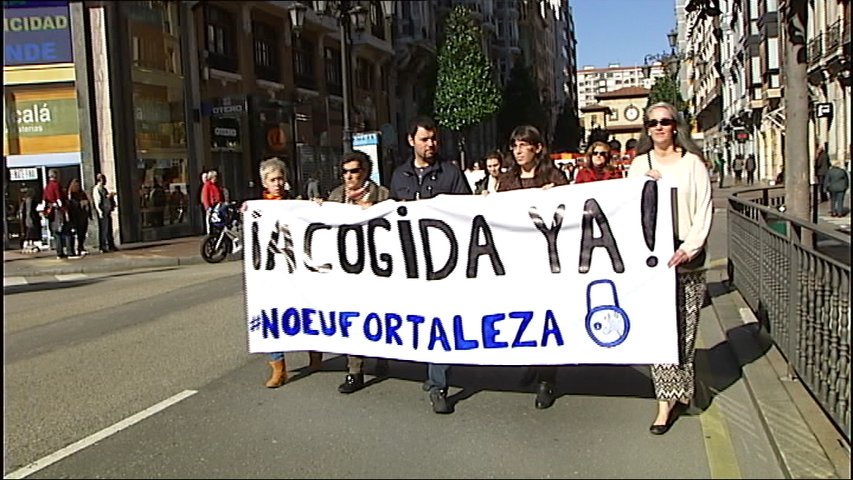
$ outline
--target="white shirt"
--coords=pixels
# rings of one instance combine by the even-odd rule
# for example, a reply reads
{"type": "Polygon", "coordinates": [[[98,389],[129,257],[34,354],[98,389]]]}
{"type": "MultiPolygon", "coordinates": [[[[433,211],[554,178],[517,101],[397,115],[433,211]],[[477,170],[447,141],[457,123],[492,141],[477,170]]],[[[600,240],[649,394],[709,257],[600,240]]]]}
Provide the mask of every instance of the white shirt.
{"type": "MultiPolygon", "coordinates": [[[[678,238],[683,242],[677,247],[693,258],[705,244],[710,231],[713,209],[711,201],[711,187],[707,169],[701,158],[694,154],[687,153],[672,164],[662,164],[656,161],[654,152],[650,151],[652,169],[659,170],[662,178],[666,178],[675,184],[677,189],[677,204],[678,220],[677,228],[678,238]]],[[[628,172],[628,178],[644,176],[649,170],[649,162],[647,154],[642,154],[634,158],[628,172]]]]}

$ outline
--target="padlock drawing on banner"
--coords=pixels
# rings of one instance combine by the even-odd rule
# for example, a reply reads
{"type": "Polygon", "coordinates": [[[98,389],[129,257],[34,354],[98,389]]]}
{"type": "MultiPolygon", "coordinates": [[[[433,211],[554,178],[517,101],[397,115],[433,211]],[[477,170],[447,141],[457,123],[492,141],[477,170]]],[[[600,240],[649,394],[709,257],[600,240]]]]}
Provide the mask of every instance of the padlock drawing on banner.
{"type": "Polygon", "coordinates": [[[630,328],[630,321],[627,314],[619,305],[615,284],[610,280],[604,279],[594,281],[589,284],[587,290],[587,312],[585,324],[588,335],[598,345],[604,347],[614,347],[624,342],[628,335],[630,328]],[[593,287],[599,284],[606,284],[611,287],[613,304],[607,304],[592,306],[591,296],[593,287]]]}

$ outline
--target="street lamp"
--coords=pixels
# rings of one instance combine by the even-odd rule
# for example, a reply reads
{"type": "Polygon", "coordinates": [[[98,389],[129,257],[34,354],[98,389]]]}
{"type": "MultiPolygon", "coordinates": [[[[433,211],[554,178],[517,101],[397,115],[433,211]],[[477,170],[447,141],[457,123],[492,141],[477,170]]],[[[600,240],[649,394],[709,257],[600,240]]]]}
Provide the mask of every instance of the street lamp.
{"type": "MultiPolygon", "coordinates": [[[[340,27],[340,33],[343,99],[343,136],[342,140],[344,153],[352,152],[352,130],[350,120],[350,112],[352,75],[351,56],[352,40],[350,32],[353,26],[357,32],[362,30],[367,21],[368,11],[359,1],[344,0],[332,1],[317,0],[313,1],[313,9],[317,14],[336,17],[340,27]]],[[[304,23],[305,13],[308,7],[300,2],[294,2],[290,9],[291,19],[295,31],[298,36],[304,23]]],[[[393,1],[387,1],[380,2],[386,21],[393,14],[393,1]]]]}

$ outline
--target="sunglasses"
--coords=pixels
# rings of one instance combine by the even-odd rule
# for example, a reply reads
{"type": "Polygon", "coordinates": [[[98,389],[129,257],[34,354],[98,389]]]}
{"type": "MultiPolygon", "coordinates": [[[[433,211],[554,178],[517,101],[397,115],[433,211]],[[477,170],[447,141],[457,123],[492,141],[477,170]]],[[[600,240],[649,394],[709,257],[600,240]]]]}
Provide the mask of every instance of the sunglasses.
{"type": "Polygon", "coordinates": [[[667,127],[672,126],[676,124],[675,120],[671,118],[665,118],[658,120],[654,119],[646,121],[644,125],[648,128],[653,128],[659,125],[667,127]]]}
{"type": "Polygon", "coordinates": [[[360,167],[355,167],[357,168],[348,169],[342,168],[342,174],[346,174],[348,173],[356,175],[357,174],[362,173],[363,169],[360,167]]]}
{"type": "Polygon", "coordinates": [[[591,154],[591,156],[607,156],[608,154],[608,152],[602,151],[593,151],[591,154]]]}

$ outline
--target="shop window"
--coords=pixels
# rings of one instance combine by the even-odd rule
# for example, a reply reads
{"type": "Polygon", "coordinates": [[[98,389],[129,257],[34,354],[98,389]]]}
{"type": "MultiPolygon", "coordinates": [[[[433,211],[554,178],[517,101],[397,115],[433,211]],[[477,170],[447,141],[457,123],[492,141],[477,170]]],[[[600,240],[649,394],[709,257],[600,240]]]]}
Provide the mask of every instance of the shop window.
{"type": "Polygon", "coordinates": [[[254,40],[253,44],[255,73],[258,78],[270,81],[277,82],[281,81],[281,75],[279,65],[279,60],[280,54],[278,36],[274,28],[260,22],[253,22],[253,30],[254,40]]]}
{"type": "Polygon", "coordinates": [[[188,199],[186,158],[139,158],[137,162],[137,193],[141,217],[142,229],[164,227],[169,225],[188,224],[189,220],[187,211],[188,199]]]}

